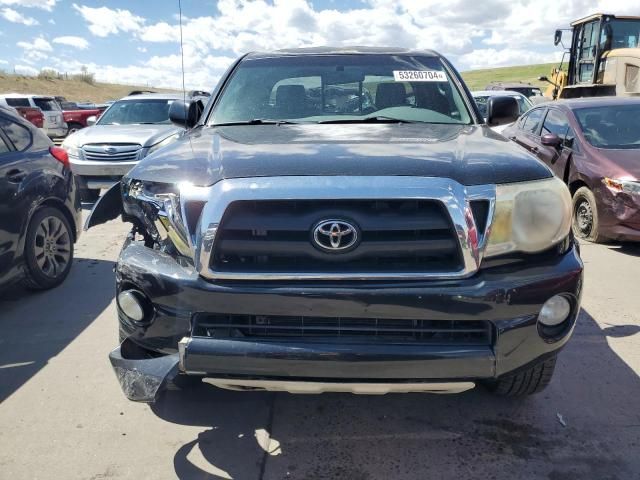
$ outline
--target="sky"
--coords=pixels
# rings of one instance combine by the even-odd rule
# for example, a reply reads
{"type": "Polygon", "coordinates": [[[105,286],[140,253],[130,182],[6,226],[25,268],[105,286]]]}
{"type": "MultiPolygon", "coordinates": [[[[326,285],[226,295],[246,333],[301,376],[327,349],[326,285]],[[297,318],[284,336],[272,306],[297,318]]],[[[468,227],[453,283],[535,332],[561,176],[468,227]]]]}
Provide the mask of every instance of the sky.
{"type": "MultiPolygon", "coordinates": [[[[187,87],[210,90],[233,60],[248,51],[323,45],[339,46],[350,45],[388,46],[435,49],[447,57],[461,71],[492,67],[552,62],[559,60],[562,54],[561,47],[553,47],[553,33],[556,28],[566,28],[571,21],[596,12],[640,15],[640,0],[250,0],[182,0],[185,81],[187,87]]],[[[77,74],[84,65],[99,81],[163,87],[182,87],[179,34],[178,0],[95,1],[87,0],[0,0],[0,70],[34,75],[44,68],[77,74]]]]}

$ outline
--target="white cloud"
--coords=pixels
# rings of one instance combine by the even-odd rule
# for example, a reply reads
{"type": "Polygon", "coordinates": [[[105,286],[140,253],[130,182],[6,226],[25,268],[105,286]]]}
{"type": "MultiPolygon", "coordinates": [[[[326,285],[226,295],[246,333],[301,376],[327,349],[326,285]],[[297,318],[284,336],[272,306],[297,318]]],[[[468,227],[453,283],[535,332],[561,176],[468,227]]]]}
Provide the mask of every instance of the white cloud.
{"type": "Polygon", "coordinates": [[[53,44],[54,43],[70,46],[82,50],[86,50],[89,46],[89,42],[84,38],[77,36],[60,36],[62,37],[57,37],[52,40],[53,44]]]}
{"type": "Polygon", "coordinates": [[[17,46],[25,50],[39,51],[46,52],[51,52],[53,49],[50,43],[43,37],[39,35],[39,37],[34,38],[32,42],[22,41],[17,42],[17,46]]]}
{"type": "Polygon", "coordinates": [[[37,20],[31,17],[25,16],[13,9],[9,8],[5,8],[0,11],[0,15],[8,21],[14,23],[19,23],[28,26],[32,26],[40,24],[37,20]]]}
{"type": "Polygon", "coordinates": [[[99,37],[104,37],[121,32],[132,32],[140,30],[145,21],[142,17],[132,14],[130,11],[121,9],[111,9],[107,7],[101,7],[95,8],[83,5],[78,5],[74,3],[73,7],[89,24],[88,29],[95,35],[99,37]]]}
{"type": "Polygon", "coordinates": [[[7,5],[21,7],[33,8],[37,8],[42,9],[48,11],[52,11],[56,4],[58,0],[0,0],[0,5],[7,5]]]}
{"type": "Polygon", "coordinates": [[[16,65],[14,68],[15,73],[23,75],[27,75],[31,76],[39,74],[39,70],[33,67],[26,65],[16,65]]]}

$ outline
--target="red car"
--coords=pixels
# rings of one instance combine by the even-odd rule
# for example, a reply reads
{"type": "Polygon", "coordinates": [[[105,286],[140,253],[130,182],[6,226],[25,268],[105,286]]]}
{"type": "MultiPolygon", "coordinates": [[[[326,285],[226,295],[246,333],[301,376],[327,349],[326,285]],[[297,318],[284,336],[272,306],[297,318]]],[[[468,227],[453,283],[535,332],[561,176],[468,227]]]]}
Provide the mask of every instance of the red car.
{"type": "Polygon", "coordinates": [[[631,241],[640,241],[640,98],[624,97],[601,97],[593,98],[563,100],[540,105],[527,112],[515,123],[503,132],[504,136],[516,142],[537,156],[568,184],[573,197],[573,231],[577,237],[594,242],[610,240],[631,241]]]}

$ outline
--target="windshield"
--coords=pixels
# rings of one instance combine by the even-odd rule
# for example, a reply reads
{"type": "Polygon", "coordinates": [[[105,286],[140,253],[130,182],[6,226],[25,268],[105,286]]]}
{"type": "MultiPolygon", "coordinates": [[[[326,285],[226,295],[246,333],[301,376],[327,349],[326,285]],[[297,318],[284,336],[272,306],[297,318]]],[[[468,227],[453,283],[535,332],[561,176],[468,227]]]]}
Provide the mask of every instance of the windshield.
{"type": "MultiPolygon", "coordinates": [[[[482,116],[486,119],[487,115],[487,105],[488,99],[492,96],[486,95],[481,95],[477,96],[474,96],[474,99],[482,116]]],[[[530,109],[532,105],[524,96],[518,95],[512,95],[517,100],[519,108],[519,115],[521,115],[530,109]]]]}
{"type": "Polygon", "coordinates": [[[606,149],[640,149],[640,103],[630,105],[613,105],[598,107],[583,108],[575,110],[575,114],[582,128],[585,137],[589,143],[595,147],[606,149]]]}
{"type": "Polygon", "coordinates": [[[35,98],[34,96],[33,100],[35,104],[39,108],[44,111],[59,111],[60,109],[59,105],[54,99],[50,98],[35,98]]]}
{"type": "Polygon", "coordinates": [[[169,115],[169,109],[174,100],[170,99],[142,99],[138,100],[124,100],[115,102],[100,118],[97,125],[119,125],[142,124],[170,124],[169,115]]]}
{"type": "Polygon", "coordinates": [[[305,55],[299,56],[244,60],[238,67],[229,81],[213,113],[212,124],[247,122],[258,119],[283,120],[298,122],[333,122],[379,119],[394,121],[457,124],[470,124],[471,118],[459,92],[438,58],[395,55],[305,55]]]}
{"type": "Polygon", "coordinates": [[[612,34],[610,49],[625,48],[635,48],[639,46],[640,26],[640,20],[634,20],[616,19],[609,22],[611,30],[609,30],[606,26],[603,32],[612,31],[613,35],[612,34]]]}

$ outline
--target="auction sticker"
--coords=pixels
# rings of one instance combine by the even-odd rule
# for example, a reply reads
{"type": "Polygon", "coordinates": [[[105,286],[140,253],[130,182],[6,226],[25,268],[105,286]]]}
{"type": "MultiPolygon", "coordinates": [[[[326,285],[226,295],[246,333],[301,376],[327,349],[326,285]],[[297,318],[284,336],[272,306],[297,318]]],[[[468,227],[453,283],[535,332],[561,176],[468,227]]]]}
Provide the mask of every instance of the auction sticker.
{"type": "Polygon", "coordinates": [[[447,77],[443,71],[435,71],[428,70],[424,71],[393,71],[394,79],[396,81],[408,81],[431,82],[448,82],[447,77]]]}

